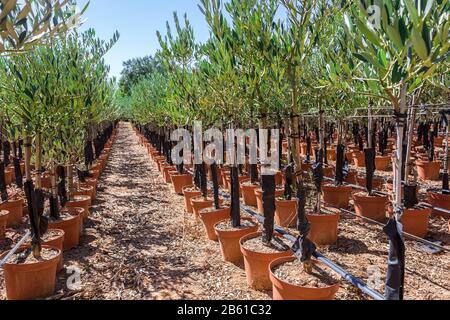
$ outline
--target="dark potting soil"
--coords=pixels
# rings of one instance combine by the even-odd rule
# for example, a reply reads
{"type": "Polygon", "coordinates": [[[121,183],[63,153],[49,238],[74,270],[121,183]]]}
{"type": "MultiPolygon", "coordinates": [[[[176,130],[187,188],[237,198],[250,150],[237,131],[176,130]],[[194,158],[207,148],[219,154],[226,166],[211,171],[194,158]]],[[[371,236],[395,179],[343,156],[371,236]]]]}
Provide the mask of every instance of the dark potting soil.
{"type": "Polygon", "coordinates": [[[263,244],[262,237],[257,237],[248,240],[243,243],[244,247],[249,250],[254,252],[272,254],[270,253],[275,253],[286,252],[290,250],[290,248],[288,244],[280,238],[276,237],[273,238],[269,245],[263,244]]]}
{"type": "Polygon", "coordinates": [[[275,276],[284,281],[293,285],[310,288],[325,288],[340,283],[338,276],[332,272],[325,269],[318,265],[314,265],[312,274],[310,274],[304,271],[303,263],[297,260],[286,263],[279,266],[274,269],[275,276]]]}
{"type": "Polygon", "coordinates": [[[241,220],[241,225],[239,228],[235,228],[231,225],[231,221],[224,221],[217,225],[217,229],[219,230],[226,231],[236,231],[250,228],[255,226],[256,225],[255,222],[250,221],[246,220],[241,220]]]}
{"type": "Polygon", "coordinates": [[[41,257],[38,259],[35,258],[32,253],[31,250],[27,250],[20,253],[17,253],[13,255],[9,258],[7,263],[12,264],[29,264],[46,261],[50,260],[54,258],[58,255],[59,251],[55,249],[49,248],[43,248],[41,252],[41,257]]]}

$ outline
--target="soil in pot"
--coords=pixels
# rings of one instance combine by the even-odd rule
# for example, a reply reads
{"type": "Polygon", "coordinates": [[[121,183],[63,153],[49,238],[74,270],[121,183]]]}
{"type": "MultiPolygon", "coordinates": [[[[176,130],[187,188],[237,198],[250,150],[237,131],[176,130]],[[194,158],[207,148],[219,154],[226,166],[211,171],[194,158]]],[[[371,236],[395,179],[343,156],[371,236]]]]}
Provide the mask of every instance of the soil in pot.
{"type": "Polygon", "coordinates": [[[362,217],[366,217],[379,222],[385,222],[387,218],[386,211],[387,213],[387,206],[389,202],[389,197],[387,196],[368,195],[367,193],[359,193],[354,195],[354,205],[356,214],[362,217]]]}
{"type": "Polygon", "coordinates": [[[269,246],[263,244],[262,239],[262,233],[258,232],[241,237],[240,244],[244,260],[247,282],[250,287],[256,290],[264,291],[268,291],[272,288],[272,284],[270,280],[269,266],[271,262],[279,258],[292,256],[293,253],[287,243],[286,243],[279,237],[275,236],[269,246]]]}
{"type": "Polygon", "coordinates": [[[271,273],[270,275],[273,286],[273,300],[333,300],[340,287],[340,281],[338,277],[335,273],[328,269],[318,262],[313,261],[314,265],[312,274],[306,273],[302,263],[295,258],[291,257],[287,258],[281,258],[272,262],[270,266],[271,273]]]}
{"type": "MultiPolygon", "coordinates": [[[[194,214],[196,218],[200,218],[199,212],[204,209],[208,208],[213,207],[214,203],[214,199],[210,198],[205,199],[203,196],[198,196],[200,197],[192,198],[191,201],[192,209],[194,214]]],[[[223,203],[223,199],[219,199],[219,203],[221,204],[223,203]]]]}
{"type": "Polygon", "coordinates": [[[320,213],[311,214],[307,214],[307,217],[311,225],[311,229],[309,235],[309,239],[316,244],[320,246],[328,246],[337,244],[338,234],[338,226],[340,218],[340,211],[337,209],[325,208],[327,212],[323,211],[320,213]]]}
{"type": "Polygon", "coordinates": [[[284,228],[295,227],[297,223],[297,199],[287,200],[283,198],[279,198],[275,200],[276,211],[275,212],[275,224],[279,226],[284,228]]]}
{"type": "MultiPolygon", "coordinates": [[[[61,251],[55,248],[43,246],[40,259],[35,259],[24,247],[9,258],[8,262],[3,266],[6,291],[7,300],[30,300],[49,297],[54,293],[56,281],[56,275],[58,263],[60,261],[61,251]]],[[[4,253],[1,258],[6,257],[4,253]]]]}
{"type": "MultiPolygon", "coordinates": [[[[63,252],[63,246],[65,234],[63,230],[55,229],[50,229],[41,237],[42,241],[42,245],[50,247],[55,248],[63,252]]],[[[63,256],[61,253],[57,268],[57,272],[61,271],[63,267],[63,256]]],[[[24,246],[24,248],[29,248],[31,245],[31,240],[29,240],[24,246]]]]}
{"type": "Polygon", "coordinates": [[[231,208],[229,204],[225,204],[224,206],[218,209],[211,207],[203,209],[199,211],[200,220],[202,221],[208,239],[212,241],[218,241],[218,237],[215,231],[214,226],[221,221],[225,220],[230,218],[231,214],[231,208]]]}
{"type": "Polygon", "coordinates": [[[343,186],[325,185],[322,187],[323,193],[323,199],[325,203],[337,208],[344,209],[348,208],[352,193],[353,188],[349,186],[343,186]]]}
{"type": "Polygon", "coordinates": [[[0,241],[5,239],[5,236],[7,224],[8,219],[9,211],[3,210],[1,211],[0,212],[0,241]]]}
{"type": "Polygon", "coordinates": [[[23,222],[23,203],[24,203],[23,199],[12,199],[7,201],[0,204],[0,211],[4,210],[9,211],[7,226],[8,227],[15,227],[19,225],[23,222]]]}
{"type": "MultiPolygon", "coordinates": [[[[238,228],[234,228],[231,223],[230,219],[225,220],[218,223],[214,226],[214,228],[220,244],[222,256],[224,261],[233,263],[238,264],[242,262],[243,258],[242,253],[240,249],[240,239],[245,236],[249,234],[257,232],[259,228],[258,224],[254,220],[250,218],[241,218],[241,227],[238,228]]],[[[245,214],[243,211],[241,214],[245,214]]]]}
{"type": "Polygon", "coordinates": [[[49,224],[49,229],[51,230],[56,229],[63,230],[65,233],[63,245],[63,251],[65,251],[78,247],[80,240],[80,222],[84,209],[80,208],[69,208],[60,213],[60,220],[54,220],[50,219],[49,224]]]}

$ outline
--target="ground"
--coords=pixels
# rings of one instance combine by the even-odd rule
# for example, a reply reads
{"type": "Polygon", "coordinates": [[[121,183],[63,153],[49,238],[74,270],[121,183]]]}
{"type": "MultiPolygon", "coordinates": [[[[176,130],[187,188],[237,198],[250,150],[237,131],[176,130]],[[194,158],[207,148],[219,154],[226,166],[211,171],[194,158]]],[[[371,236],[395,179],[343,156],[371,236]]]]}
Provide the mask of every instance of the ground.
{"type": "MultiPolygon", "coordinates": [[[[262,300],[271,298],[271,292],[258,292],[248,288],[243,267],[222,262],[218,243],[207,240],[200,222],[185,212],[183,198],[174,194],[170,185],[165,184],[129,124],[121,124],[107,167],[101,178],[97,199],[92,210],[91,218],[86,227],[80,247],[65,254],[65,270],[58,275],[57,291],[51,299],[146,299],[150,300],[171,299],[187,299],[262,300]],[[79,287],[72,287],[74,267],[81,272],[79,287]]],[[[362,223],[349,216],[342,216],[338,246],[319,249],[323,254],[366,282],[370,280],[368,274],[380,273],[381,278],[376,289],[382,290],[387,259],[388,243],[380,227],[362,223]]],[[[408,254],[407,258],[406,299],[450,299],[450,258],[448,253],[433,255],[419,251],[415,242],[407,242],[408,254]]],[[[348,284],[344,283],[336,299],[366,299],[368,298],[348,284]]],[[[443,221],[433,220],[431,233],[449,246],[450,240],[443,221]]],[[[2,292],[3,280],[0,285],[2,292]]]]}

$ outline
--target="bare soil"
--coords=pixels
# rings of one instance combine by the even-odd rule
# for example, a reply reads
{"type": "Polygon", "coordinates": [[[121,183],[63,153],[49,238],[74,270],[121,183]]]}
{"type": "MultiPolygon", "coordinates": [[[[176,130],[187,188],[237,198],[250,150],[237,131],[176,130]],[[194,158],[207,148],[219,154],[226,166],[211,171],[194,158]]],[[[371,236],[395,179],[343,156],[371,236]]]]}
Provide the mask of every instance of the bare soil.
{"type": "Polygon", "coordinates": [[[282,238],[274,237],[269,245],[264,244],[262,241],[262,237],[260,235],[259,237],[253,238],[248,240],[243,243],[244,247],[249,250],[254,252],[271,254],[274,253],[286,252],[290,250],[290,248],[289,244],[284,242],[282,238]]]}
{"type": "Polygon", "coordinates": [[[43,248],[41,252],[41,257],[37,259],[32,254],[31,250],[26,250],[22,252],[13,255],[8,259],[8,263],[11,264],[29,264],[46,261],[50,260],[54,258],[58,255],[59,252],[55,249],[43,248]]]}

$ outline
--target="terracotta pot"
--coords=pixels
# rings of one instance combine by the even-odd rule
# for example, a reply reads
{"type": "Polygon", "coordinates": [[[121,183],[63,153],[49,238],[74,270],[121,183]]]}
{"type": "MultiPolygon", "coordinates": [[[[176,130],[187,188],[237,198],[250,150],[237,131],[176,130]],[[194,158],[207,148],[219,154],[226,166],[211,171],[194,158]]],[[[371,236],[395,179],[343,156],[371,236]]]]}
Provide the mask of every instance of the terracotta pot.
{"type": "Polygon", "coordinates": [[[228,181],[227,177],[231,176],[230,175],[230,169],[228,168],[222,168],[221,171],[222,180],[222,184],[225,189],[229,191],[230,190],[230,186],[228,185],[228,181]]]}
{"type": "Polygon", "coordinates": [[[10,168],[5,168],[5,181],[6,185],[11,185],[13,180],[13,170],[10,168]]]}
{"type": "Polygon", "coordinates": [[[222,256],[224,261],[233,263],[237,264],[243,260],[243,256],[240,247],[240,239],[246,235],[257,232],[259,227],[257,223],[254,222],[254,220],[250,218],[242,218],[242,220],[248,220],[256,224],[252,227],[250,227],[238,230],[218,230],[217,225],[224,221],[228,221],[230,219],[226,219],[218,223],[214,226],[215,232],[218,238],[220,244],[222,256]]]}
{"type": "Polygon", "coordinates": [[[344,181],[345,182],[349,184],[355,185],[357,184],[357,180],[358,172],[354,170],[350,170],[347,176],[344,181]]]}
{"type": "MultiPolygon", "coordinates": [[[[196,218],[200,218],[200,211],[204,209],[213,207],[214,203],[214,200],[209,198],[206,200],[201,196],[197,197],[191,198],[191,203],[193,212],[196,218]]],[[[221,204],[223,203],[223,199],[219,199],[219,203],[221,204]]]]}
{"type": "Polygon", "coordinates": [[[439,137],[441,136],[434,138],[434,145],[437,147],[443,147],[444,143],[444,137],[439,137]]]}
{"type": "Polygon", "coordinates": [[[324,177],[332,178],[335,177],[335,169],[332,167],[327,167],[323,168],[323,171],[324,177]]]}
{"type": "Polygon", "coordinates": [[[366,217],[379,222],[385,222],[387,217],[386,212],[389,201],[389,196],[370,196],[364,193],[358,193],[353,196],[354,200],[354,205],[356,214],[362,217],[366,217]]]}
{"type": "Polygon", "coordinates": [[[258,183],[258,185],[249,185],[241,184],[241,192],[243,199],[243,201],[246,206],[250,206],[255,207],[257,206],[257,199],[255,194],[255,190],[261,187],[258,183]]]}
{"type": "Polygon", "coordinates": [[[327,204],[340,209],[345,209],[349,207],[349,203],[351,198],[353,188],[349,186],[341,186],[325,185],[322,187],[323,193],[323,201],[327,204]]]}
{"type": "MultiPolygon", "coordinates": [[[[261,214],[264,214],[263,202],[262,198],[263,194],[263,192],[261,188],[259,188],[255,190],[255,194],[257,201],[257,212],[261,214]]],[[[275,198],[282,197],[284,194],[284,190],[278,190],[278,188],[275,192],[275,198]]]]}
{"type": "Polygon", "coordinates": [[[276,198],[275,203],[276,207],[275,216],[275,224],[279,226],[284,228],[291,227],[295,227],[297,224],[297,199],[289,200],[277,200],[276,198]]]}
{"type": "Polygon", "coordinates": [[[9,211],[3,210],[1,211],[0,212],[0,240],[1,240],[5,239],[5,235],[7,224],[8,219],[9,211]]]}
{"type": "Polygon", "coordinates": [[[375,159],[375,161],[376,169],[380,171],[389,171],[389,168],[392,162],[392,161],[391,157],[387,156],[377,156],[375,159]]]}
{"type": "Polygon", "coordinates": [[[162,172],[162,169],[165,164],[166,166],[166,162],[165,158],[163,159],[161,159],[157,161],[157,170],[160,172],[162,172]]]}
{"type": "Polygon", "coordinates": [[[75,196],[73,200],[66,203],[66,207],[69,208],[82,208],[84,209],[83,216],[82,214],[83,221],[87,219],[89,219],[88,218],[90,214],[90,206],[91,200],[89,196],[75,196]]]}
{"type": "Polygon", "coordinates": [[[97,197],[97,191],[98,181],[97,179],[87,178],[84,183],[81,184],[82,187],[85,186],[93,187],[93,198],[92,196],[91,201],[95,201],[95,200],[97,197]]]}
{"type": "Polygon", "coordinates": [[[9,212],[8,218],[7,227],[15,227],[19,225],[23,222],[23,207],[24,201],[23,199],[19,199],[17,200],[9,200],[0,204],[0,211],[1,211],[5,210],[9,212]]]}
{"type": "Polygon", "coordinates": [[[338,209],[327,208],[327,210],[333,212],[333,214],[322,214],[318,215],[314,214],[307,214],[307,218],[311,224],[311,230],[309,235],[309,239],[318,245],[323,246],[335,245],[337,243],[338,235],[338,226],[340,218],[340,213],[338,209]]]}
{"type": "Polygon", "coordinates": [[[327,149],[327,159],[330,161],[336,161],[336,158],[337,154],[336,149],[327,149]]]}
{"type": "Polygon", "coordinates": [[[73,196],[87,196],[90,198],[89,205],[90,206],[92,206],[92,201],[94,194],[94,187],[92,186],[80,186],[74,193],[73,191],[73,196]]]}
{"type": "Polygon", "coordinates": [[[285,252],[273,253],[268,253],[256,252],[246,248],[244,245],[246,241],[256,238],[260,238],[262,235],[261,231],[244,236],[240,240],[240,246],[244,259],[246,276],[248,285],[255,290],[268,291],[272,288],[272,283],[270,279],[269,264],[275,260],[284,257],[291,257],[294,253],[290,250],[285,252]]]}
{"type": "Polygon", "coordinates": [[[101,172],[98,170],[90,170],[89,173],[90,173],[92,178],[98,180],[100,178],[101,172]]]}
{"type": "MultiPolygon", "coordinates": [[[[294,257],[284,257],[276,260],[271,263],[269,267],[270,271],[270,278],[273,285],[273,300],[279,301],[282,300],[334,300],[336,294],[340,288],[340,284],[335,285],[323,288],[313,288],[303,287],[291,284],[284,281],[278,278],[273,272],[275,268],[283,264],[295,261],[297,259],[294,257]]],[[[318,262],[314,262],[318,264],[318,262]]]]}
{"type": "Polygon", "coordinates": [[[193,185],[193,179],[192,175],[188,174],[180,174],[176,173],[178,174],[171,175],[171,179],[174,189],[175,193],[179,195],[183,195],[183,187],[189,186],[193,185]]]}
{"type": "Polygon", "coordinates": [[[416,162],[418,177],[423,180],[437,181],[440,177],[440,171],[442,163],[441,161],[435,161],[433,162],[417,160],[416,162]]]}
{"type": "Polygon", "coordinates": [[[353,161],[353,151],[349,152],[347,152],[346,151],[345,156],[349,163],[352,163],[353,161]]]}
{"type": "MultiPolygon", "coordinates": [[[[55,229],[53,230],[56,231],[60,234],[54,238],[48,241],[46,241],[42,244],[45,246],[56,248],[62,253],[63,251],[63,245],[65,236],[65,232],[63,230],[55,229]]],[[[58,263],[57,268],[57,272],[61,271],[63,267],[63,254],[61,254],[58,263]]]]}
{"type": "MultiPolygon", "coordinates": [[[[383,186],[385,183],[384,179],[378,177],[374,177],[373,180],[373,189],[377,190],[381,190],[383,186]]],[[[357,177],[357,184],[360,186],[365,188],[367,184],[366,181],[367,181],[365,177],[357,177]]]]}
{"type": "Polygon", "coordinates": [[[165,166],[163,166],[162,171],[163,178],[167,184],[170,184],[171,182],[171,176],[170,178],[169,172],[174,171],[176,171],[176,167],[175,166],[167,165],[165,166]]]}
{"type": "Polygon", "coordinates": [[[199,211],[200,220],[202,221],[208,239],[212,241],[218,241],[218,237],[214,229],[214,226],[221,221],[229,219],[231,215],[231,208],[227,207],[212,211],[209,211],[204,209],[199,211]]]}
{"type": "Polygon", "coordinates": [[[425,238],[428,233],[428,229],[431,213],[432,215],[432,209],[407,209],[404,213],[401,220],[403,227],[404,232],[414,235],[421,238],[425,238]]]}
{"type": "MultiPolygon", "coordinates": [[[[55,292],[57,266],[62,254],[60,250],[58,250],[58,254],[52,259],[29,264],[6,264],[3,266],[6,292],[6,296],[8,300],[30,300],[49,297],[55,292]]],[[[22,248],[17,252],[19,253],[26,250],[22,248]]],[[[1,258],[5,257],[7,253],[4,253],[1,258]]],[[[45,246],[42,248],[49,248],[45,246]]]]}
{"type": "Polygon", "coordinates": [[[192,198],[198,197],[202,195],[202,192],[197,190],[192,191],[188,191],[186,190],[195,187],[193,186],[187,186],[183,188],[183,192],[185,203],[186,212],[189,213],[193,213],[193,211],[191,201],[192,198]]]}
{"type": "Polygon", "coordinates": [[[284,177],[282,172],[280,171],[278,171],[275,176],[275,183],[277,186],[284,185],[284,177]]]}
{"type": "MultiPolygon", "coordinates": [[[[245,176],[239,176],[238,179],[239,184],[241,187],[241,184],[250,180],[249,177],[245,176]]],[[[227,177],[226,175],[226,180],[227,190],[231,191],[231,177],[229,174],[227,177]]],[[[240,196],[242,196],[241,192],[240,191],[240,196]]]]}
{"type": "Polygon", "coordinates": [[[49,221],[49,229],[52,230],[56,229],[63,230],[65,234],[64,239],[62,251],[66,251],[78,247],[80,240],[80,230],[81,216],[85,210],[81,208],[69,208],[64,211],[69,213],[72,217],[66,220],[54,221],[49,221]]]}
{"type": "MultiPolygon", "coordinates": [[[[450,195],[448,195],[433,191],[428,191],[427,193],[428,199],[428,203],[434,207],[435,208],[439,208],[447,210],[450,210],[450,195]]],[[[433,210],[433,215],[437,216],[438,217],[447,217],[448,219],[448,214],[446,214],[442,212],[437,210],[433,210]]]]}
{"type": "Polygon", "coordinates": [[[365,156],[364,152],[354,152],[353,155],[353,160],[356,167],[361,168],[365,168],[365,156]]]}

